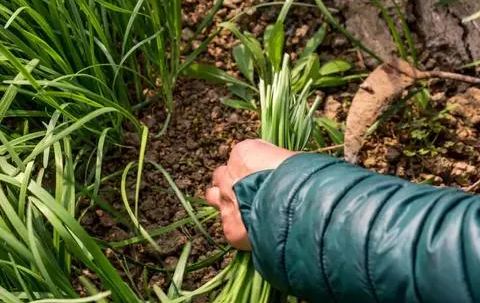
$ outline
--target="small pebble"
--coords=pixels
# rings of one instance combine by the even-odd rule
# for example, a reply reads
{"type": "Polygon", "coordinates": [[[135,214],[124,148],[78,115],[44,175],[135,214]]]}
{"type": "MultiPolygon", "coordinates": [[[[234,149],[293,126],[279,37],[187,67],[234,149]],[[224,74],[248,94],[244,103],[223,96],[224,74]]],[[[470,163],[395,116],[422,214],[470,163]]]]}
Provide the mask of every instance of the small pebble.
{"type": "Polygon", "coordinates": [[[234,124],[238,123],[239,119],[239,116],[235,113],[233,113],[228,117],[227,122],[233,124],[234,124]]]}
{"type": "Polygon", "coordinates": [[[400,158],[402,154],[397,148],[392,147],[388,147],[385,155],[386,159],[389,163],[393,163],[397,162],[400,158]]]}

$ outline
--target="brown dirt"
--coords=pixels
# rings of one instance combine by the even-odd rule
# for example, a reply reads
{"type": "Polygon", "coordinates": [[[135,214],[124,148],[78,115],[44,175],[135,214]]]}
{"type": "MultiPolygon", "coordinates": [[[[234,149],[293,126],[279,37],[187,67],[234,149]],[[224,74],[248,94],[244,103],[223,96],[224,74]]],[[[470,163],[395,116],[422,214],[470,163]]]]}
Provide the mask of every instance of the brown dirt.
{"type": "MultiPolygon", "coordinates": [[[[250,138],[256,138],[257,120],[252,113],[236,111],[221,107],[220,100],[230,96],[224,87],[209,84],[196,80],[183,80],[178,83],[176,111],[166,134],[158,140],[153,137],[161,129],[165,116],[162,104],[156,104],[142,111],[139,116],[143,123],[149,127],[151,132],[146,154],[147,159],[159,163],[171,174],[177,185],[186,195],[202,198],[206,188],[211,181],[211,173],[214,168],[226,162],[231,147],[237,142],[250,138]]],[[[174,231],[155,239],[162,249],[158,254],[147,245],[142,244],[134,245],[120,251],[136,262],[159,267],[174,268],[184,244],[190,238],[193,244],[190,261],[194,263],[220,251],[193,230],[188,229],[174,231]]],[[[144,169],[139,209],[139,221],[148,230],[167,225],[186,216],[184,209],[174,195],[154,189],[155,187],[170,188],[161,173],[148,164],[144,169]]],[[[97,209],[88,213],[82,221],[90,232],[108,241],[118,241],[135,236],[127,228],[116,222],[114,218],[105,212],[97,209]]],[[[209,280],[225,265],[220,261],[211,267],[189,274],[185,285],[185,289],[193,289],[209,280]]],[[[138,158],[138,149],[125,149],[106,167],[105,174],[111,173],[124,168],[127,163],[138,158]]],[[[119,180],[108,185],[103,193],[104,200],[111,202],[116,210],[123,211],[123,206],[119,192],[119,180]]],[[[217,243],[225,245],[219,222],[208,222],[206,227],[217,243]]],[[[167,287],[168,274],[151,270],[148,282],[167,287]]],[[[139,139],[137,133],[125,133],[125,144],[129,146],[139,146],[139,139]]],[[[134,276],[139,276],[138,283],[139,289],[144,282],[140,277],[143,270],[141,266],[132,266],[130,270],[134,276]]],[[[129,201],[134,202],[134,174],[129,179],[129,201]]]]}
{"type": "MultiPolygon", "coordinates": [[[[455,101],[449,98],[465,92],[470,86],[449,81],[430,81],[429,86],[433,95],[432,108],[424,112],[413,103],[409,103],[368,139],[359,157],[359,164],[381,173],[395,175],[416,182],[429,182],[435,185],[467,187],[480,178],[478,170],[480,159],[478,134],[479,126],[462,108],[458,108],[437,120],[425,118],[445,109],[446,105],[455,101]],[[421,140],[413,138],[415,131],[424,131],[433,127],[434,131],[421,140]],[[422,156],[419,151],[426,146],[428,152],[422,156]],[[409,157],[404,153],[410,151],[409,157]]],[[[145,157],[161,164],[171,173],[179,188],[187,195],[201,198],[210,183],[212,170],[226,161],[230,150],[235,143],[245,139],[257,137],[258,120],[256,116],[248,112],[232,110],[220,104],[221,99],[229,97],[229,92],[221,85],[215,85],[196,80],[183,79],[178,82],[175,96],[176,107],[174,116],[166,134],[158,140],[153,137],[163,126],[165,115],[162,104],[153,104],[138,113],[139,118],[149,127],[151,133],[145,157]]],[[[148,281],[143,281],[143,264],[155,267],[174,267],[184,244],[190,238],[194,244],[189,262],[195,262],[219,251],[194,230],[189,228],[176,230],[155,240],[163,248],[160,254],[155,253],[147,244],[136,244],[119,251],[129,257],[129,267],[140,293],[145,283],[166,287],[170,276],[164,272],[151,268],[148,272],[148,281]]],[[[140,200],[140,222],[148,230],[167,225],[187,215],[174,195],[156,190],[155,186],[168,188],[166,181],[153,167],[147,165],[144,172],[140,200]]],[[[279,8],[264,8],[250,11],[246,8],[264,1],[253,1],[225,0],[225,6],[214,19],[216,24],[226,20],[243,10],[249,12],[239,20],[240,27],[260,37],[266,25],[275,20],[279,8]]],[[[295,8],[287,20],[287,50],[294,58],[322,21],[317,9],[295,8]]],[[[92,235],[110,241],[116,241],[128,238],[135,234],[103,210],[95,209],[87,213],[82,222],[92,235]]],[[[230,50],[237,42],[227,31],[222,31],[202,57],[201,61],[211,63],[233,74],[237,74],[230,50]]],[[[338,90],[328,90],[324,92],[326,103],[324,113],[340,122],[345,121],[353,95],[359,87],[353,82],[349,87],[338,90]]],[[[320,53],[322,60],[341,57],[355,64],[360,70],[365,63],[346,39],[336,33],[330,33],[320,53]]],[[[125,144],[135,148],[125,148],[110,157],[112,159],[105,169],[105,175],[123,168],[128,162],[136,160],[138,156],[139,137],[134,133],[125,133],[125,144]]],[[[185,0],[184,20],[189,29],[184,31],[186,38],[193,31],[204,15],[213,4],[212,0],[185,0]]],[[[192,290],[209,280],[224,266],[226,261],[220,260],[210,267],[188,274],[184,287],[192,290]]],[[[107,184],[102,192],[101,197],[119,211],[123,211],[118,179],[107,184]]],[[[226,244],[218,221],[206,223],[209,233],[221,244],[226,244]]],[[[134,173],[129,178],[129,201],[133,202],[134,182],[134,173]]],[[[470,95],[456,97],[466,99],[465,106],[473,102],[470,95]]],[[[108,252],[112,260],[116,260],[113,252],[108,252]]],[[[195,302],[208,302],[204,297],[195,302]]],[[[205,35],[214,31],[212,26],[205,35]]],[[[422,42],[418,34],[415,38],[422,42]]]]}

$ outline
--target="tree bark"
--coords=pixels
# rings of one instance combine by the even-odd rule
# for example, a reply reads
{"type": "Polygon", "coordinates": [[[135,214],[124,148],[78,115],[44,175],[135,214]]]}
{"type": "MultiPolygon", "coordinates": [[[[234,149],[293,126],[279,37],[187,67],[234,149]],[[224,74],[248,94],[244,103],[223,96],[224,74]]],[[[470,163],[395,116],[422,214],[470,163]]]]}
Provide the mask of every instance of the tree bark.
{"type": "MultiPolygon", "coordinates": [[[[437,0],[395,0],[405,15],[417,46],[417,51],[421,56],[421,62],[424,68],[429,69],[435,67],[442,69],[455,69],[474,60],[480,59],[480,19],[463,24],[462,19],[480,10],[480,1],[468,0],[452,4],[447,7],[436,6],[437,0]]],[[[379,9],[369,0],[334,0],[335,6],[340,9],[345,18],[345,25],[352,34],[386,61],[388,61],[397,54],[396,47],[387,24],[383,18],[379,9]]],[[[398,16],[394,8],[392,0],[379,0],[387,9],[396,22],[397,28],[401,33],[402,31],[398,16]]],[[[376,65],[375,61],[367,57],[367,65],[372,66],[376,65]]]]}

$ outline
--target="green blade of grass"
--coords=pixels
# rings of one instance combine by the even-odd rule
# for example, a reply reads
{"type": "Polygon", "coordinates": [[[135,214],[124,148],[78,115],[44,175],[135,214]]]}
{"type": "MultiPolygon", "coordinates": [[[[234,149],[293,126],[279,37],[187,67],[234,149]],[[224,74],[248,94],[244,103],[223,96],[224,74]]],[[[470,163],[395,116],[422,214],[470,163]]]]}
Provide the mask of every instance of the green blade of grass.
{"type": "MultiPolygon", "coordinates": [[[[14,85],[9,85],[8,89],[5,92],[0,101],[0,122],[2,121],[10,106],[14,100],[18,92],[18,88],[14,85]]],[[[39,64],[39,60],[35,59],[33,60],[32,60],[25,66],[25,70],[27,73],[31,73],[35,67],[39,64]]],[[[23,80],[24,76],[20,73],[15,78],[15,80],[23,80]]]]}
{"type": "Polygon", "coordinates": [[[187,55],[183,61],[180,65],[177,72],[178,75],[182,74],[196,59],[202,52],[206,50],[212,40],[220,33],[221,29],[219,28],[213,33],[204,40],[194,51],[187,55]]]}
{"type": "Polygon", "coordinates": [[[204,18],[197,28],[193,36],[194,37],[198,36],[206,27],[210,26],[216,13],[222,8],[224,1],[225,0],[217,0],[212,8],[204,18]]]}
{"type": "MultiPolygon", "coordinates": [[[[64,168],[63,161],[63,156],[61,146],[59,142],[55,142],[53,145],[54,149],[55,175],[56,173],[55,180],[55,197],[57,204],[64,206],[63,203],[63,183],[64,175],[63,166],[64,168]]],[[[63,251],[63,246],[60,242],[60,237],[56,230],[54,230],[53,235],[53,245],[56,252],[59,257],[63,251]]]]}
{"type": "MultiPolygon", "coordinates": [[[[0,43],[0,54],[1,54],[7,58],[20,73],[23,77],[24,78],[28,80],[34,87],[34,88],[38,89],[39,87],[36,81],[32,76],[29,71],[29,67],[24,67],[16,57],[5,47],[3,43],[0,43]]],[[[33,63],[38,64],[38,62],[33,61],[33,63]]]]}
{"type": "MultiPolygon", "coordinates": [[[[90,296],[94,296],[99,294],[99,292],[95,285],[89,280],[84,276],[80,276],[79,279],[80,283],[85,287],[90,296]]],[[[106,299],[107,296],[106,296],[102,298],[97,298],[95,301],[98,303],[108,303],[108,301],[106,299]]]]}
{"type": "Polygon", "coordinates": [[[46,284],[44,280],[41,277],[41,276],[34,272],[30,269],[19,265],[14,262],[14,260],[8,261],[4,260],[0,260],[0,264],[7,265],[11,267],[15,267],[17,270],[23,274],[25,274],[34,279],[38,282],[45,285],[46,284]]]}
{"type": "Polygon", "coordinates": [[[27,217],[26,221],[27,223],[28,237],[28,241],[29,247],[32,253],[32,255],[35,261],[35,266],[39,271],[45,280],[49,287],[50,292],[57,297],[61,297],[62,295],[61,291],[57,287],[56,280],[55,282],[53,278],[48,270],[43,258],[37,245],[38,244],[35,239],[33,223],[33,213],[31,204],[27,204],[27,217]]]}
{"type": "Polygon", "coordinates": [[[235,46],[232,51],[234,59],[240,72],[253,84],[254,82],[254,66],[253,61],[249,52],[248,52],[243,44],[242,44],[235,46]]]}
{"type": "Polygon", "coordinates": [[[299,61],[308,57],[322,44],[328,31],[328,25],[327,23],[323,23],[319,29],[317,31],[312,38],[309,39],[299,58],[299,61]]]}
{"type": "Polygon", "coordinates": [[[324,128],[327,132],[332,141],[336,144],[343,144],[344,142],[344,136],[342,132],[338,130],[336,122],[332,120],[325,118],[317,118],[316,121],[320,127],[324,128]]]}
{"type": "Polygon", "coordinates": [[[348,71],[352,68],[352,65],[346,61],[339,59],[329,61],[321,66],[318,72],[321,76],[329,76],[335,74],[342,73],[348,71]]]}
{"type": "Polygon", "coordinates": [[[223,251],[223,247],[217,244],[214,239],[210,236],[198,219],[198,218],[194,212],[193,208],[188,200],[186,200],[183,194],[179,189],[173,180],[170,175],[162,166],[157,163],[153,161],[147,161],[151,164],[158,170],[162,173],[184,208],[201,233],[214,245],[223,251]]]}
{"type": "Polygon", "coordinates": [[[13,160],[21,170],[25,170],[25,166],[24,164],[17,153],[16,152],[11,144],[5,136],[3,132],[1,130],[0,133],[0,141],[6,149],[12,158],[13,160]]]}
{"type": "Polygon", "coordinates": [[[27,285],[19,270],[19,269],[11,253],[9,253],[9,257],[15,272],[17,279],[20,283],[24,292],[25,292],[29,300],[32,301],[34,300],[34,297],[31,291],[27,285]]]}
{"type": "Polygon", "coordinates": [[[139,0],[136,4],[134,9],[131,14],[124,32],[124,36],[123,37],[121,50],[122,55],[125,54],[125,50],[127,42],[129,41],[128,37],[129,37],[134,23],[136,18],[137,17],[142,6],[143,6],[144,0],[139,0]]]}
{"type": "Polygon", "coordinates": [[[98,302],[110,296],[111,295],[111,291],[105,291],[107,292],[98,293],[98,294],[87,297],[75,299],[45,299],[29,302],[32,303],[83,303],[94,302],[98,302]]]}
{"type": "MultiPolygon", "coordinates": [[[[60,118],[61,112],[57,109],[52,116],[46,129],[45,141],[46,141],[50,140],[53,135],[53,132],[57,123],[58,119],[60,118]]],[[[49,167],[48,166],[50,151],[50,146],[49,146],[44,150],[43,155],[43,167],[45,168],[49,167]]],[[[67,104],[63,104],[60,108],[64,109],[69,105],[67,104]]]]}
{"type": "MultiPolygon", "coordinates": [[[[114,268],[94,241],[74,218],[68,212],[65,208],[59,207],[49,193],[36,182],[31,182],[28,190],[38,198],[31,198],[31,200],[47,219],[59,229],[62,223],[68,229],[69,233],[62,233],[62,238],[70,243],[70,249],[74,249],[77,256],[82,260],[92,262],[98,270],[97,273],[107,287],[111,290],[115,301],[127,303],[134,302],[140,302],[132,291],[122,280],[114,268]],[[71,242],[72,235],[75,235],[76,243],[82,243],[81,247],[71,242]]],[[[4,181],[12,182],[13,180],[6,179],[3,175],[4,181]]]]}
{"type": "Polygon", "coordinates": [[[162,303],[169,303],[171,301],[165,293],[159,286],[155,285],[154,284],[153,289],[156,295],[160,301],[162,303]]]}
{"type": "Polygon", "coordinates": [[[215,67],[207,64],[194,63],[185,70],[185,74],[191,77],[198,78],[214,82],[224,82],[231,83],[252,89],[252,90],[256,91],[257,89],[253,86],[232,76],[226,72],[215,67]]]}
{"type": "Polygon", "coordinates": [[[188,258],[190,254],[192,248],[192,244],[190,241],[186,243],[178,260],[171,284],[168,291],[168,296],[171,300],[179,296],[179,292],[182,286],[182,282],[184,277],[185,270],[187,265],[188,258]]]}
{"type": "Polygon", "coordinates": [[[54,135],[48,140],[43,142],[43,144],[39,144],[35,149],[29,156],[25,158],[24,163],[27,163],[33,160],[37,156],[54,143],[58,141],[84,126],[84,124],[104,114],[111,112],[115,112],[117,109],[105,107],[97,110],[83,117],[74,123],[70,126],[58,133],[54,135]]]}
{"type": "Polygon", "coordinates": [[[34,165],[34,161],[30,161],[32,162],[27,163],[26,168],[24,172],[24,176],[22,180],[22,182],[19,193],[18,204],[18,214],[21,220],[24,220],[25,216],[26,197],[27,195],[27,187],[30,181],[30,180],[34,165]]]}
{"type": "Polygon", "coordinates": [[[95,180],[94,184],[93,195],[97,196],[100,190],[102,165],[103,161],[105,143],[106,137],[111,128],[107,128],[103,130],[98,142],[97,149],[97,156],[95,168],[95,180]]]}
{"type": "Polygon", "coordinates": [[[292,0],[286,0],[277,18],[276,24],[277,23],[284,23],[284,22],[289,11],[294,1],[292,0]]]}
{"type": "Polygon", "coordinates": [[[134,213],[131,209],[128,200],[126,189],[126,179],[129,172],[133,165],[133,162],[130,162],[125,169],[122,176],[121,185],[121,193],[122,199],[124,203],[125,208],[134,226],[141,235],[142,237],[146,239],[153,248],[158,251],[161,251],[161,249],[144,228],[140,224],[137,218],[134,213]]]}
{"type": "Polygon", "coordinates": [[[267,51],[268,57],[274,68],[277,72],[279,70],[282,62],[282,58],[283,50],[285,35],[284,30],[284,26],[282,22],[277,22],[273,27],[270,32],[267,41],[267,51]]]}
{"type": "MultiPolygon", "coordinates": [[[[194,223],[191,217],[179,220],[167,226],[158,228],[147,232],[151,238],[167,233],[185,225],[194,223]]],[[[128,245],[137,244],[147,240],[142,236],[137,236],[125,240],[114,242],[110,242],[108,245],[113,248],[118,248],[123,247],[128,245]]],[[[210,211],[200,212],[196,214],[196,218],[200,219],[214,215],[216,215],[219,213],[216,210],[212,209],[210,211]]]]}
{"type": "Polygon", "coordinates": [[[417,52],[411,31],[408,25],[405,14],[402,12],[399,6],[396,1],[396,0],[393,1],[397,14],[400,18],[401,23],[402,27],[409,49],[410,54],[412,58],[412,60],[415,66],[418,67],[418,57],[417,52]]]}
{"type": "Polygon", "coordinates": [[[401,38],[400,34],[397,29],[395,23],[393,19],[388,12],[383,4],[378,0],[372,0],[375,5],[379,8],[385,21],[386,21],[398,50],[400,57],[404,59],[405,61],[407,58],[407,51],[406,51],[401,38]]]}
{"type": "Polygon", "coordinates": [[[147,126],[143,126],[143,127],[141,135],[141,144],[139,154],[139,158],[137,172],[137,176],[135,194],[135,217],[138,217],[138,208],[140,189],[144,164],[145,154],[149,131],[147,126]]]}
{"type": "Polygon", "coordinates": [[[9,292],[7,290],[0,286],[0,300],[1,298],[3,302],[8,303],[22,303],[24,302],[16,297],[16,296],[9,292]]]}
{"type": "Polygon", "coordinates": [[[135,53],[135,51],[159,36],[162,33],[163,29],[162,29],[151,36],[141,41],[134,45],[131,49],[127,51],[116,68],[116,70],[113,82],[115,84],[121,69],[127,60],[131,55],[135,53]]]}

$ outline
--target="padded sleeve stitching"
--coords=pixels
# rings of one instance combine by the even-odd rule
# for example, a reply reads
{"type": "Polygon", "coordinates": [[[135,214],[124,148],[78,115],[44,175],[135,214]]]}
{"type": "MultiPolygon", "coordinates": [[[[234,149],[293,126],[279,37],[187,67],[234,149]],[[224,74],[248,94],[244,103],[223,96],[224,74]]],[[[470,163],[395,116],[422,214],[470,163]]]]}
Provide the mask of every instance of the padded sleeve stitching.
{"type": "Polygon", "coordinates": [[[332,208],[324,224],[323,232],[320,238],[320,242],[319,246],[320,246],[321,263],[320,265],[323,277],[330,295],[334,302],[338,302],[336,298],[334,293],[333,288],[326,272],[326,256],[324,250],[325,245],[324,244],[324,240],[326,232],[331,220],[333,214],[336,208],[340,203],[341,200],[346,196],[349,191],[355,187],[360,183],[370,177],[372,175],[367,175],[360,178],[354,183],[343,191],[343,192],[338,198],[335,204],[332,208]]]}
{"type": "Polygon", "coordinates": [[[423,301],[419,288],[416,277],[416,263],[418,251],[418,247],[422,233],[427,221],[430,214],[433,210],[438,202],[442,197],[443,196],[438,196],[427,211],[418,229],[418,231],[414,240],[413,246],[412,249],[413,250],[412,257],[413,282],[414,288],[415,293],[420,303],[424,302],[423,301]]]}
{"type": "Polygon", "coordinates": [[[467,296],[469,297],[470,302],[475,302],[473,298],[472,286],[467,274],[468,268],[466,262],[467,257],[465,252],[465,248],[463,232],[463,222],[464,222],[469,211],[471,207],[475,206],[475,203],[471,203],[469,207],[464,211],[464,213],[462,217],[462,230],[460,238],[461,244],[462,260],[462,264],[464,276],[465,283],[467,292],[467,296]]]}
{"type": "MultiPolygon", "coordinates": [[[[293,207],[294,201],[297,201],[297,195],[299,191],[303,186],[307,182],[316,174],[321,171],[342,162],[340,161],[336,161],[328,164],[329,165],[322,166],[316,169],[306,176],[299,183],[294,190],[291,200],[287,202],[287,226],[284,237],[284,245],[281,254],[281,266],[282,270],[286,273],[286,249],[291,228],[293,217],[294,216],[293,207]]],[[[286,278],[289,285],[292,285],[287,273],[286,278]]]]}
{"type": "Polygon", "coordinates": [[[370,287],[374,298],[376,302],[380,302],[377,291],[374,281],[373,270],[373,261],[371,257],[370,259],[369,253],[371,249],[370,241],[371,239],[371,232],[379,215],[383,209],[388,203],[390,198],[397,192],[405,187],[405,184],[402,184],[395,189],[397,190],[392,191],[384,200],[381,206],[379,207],[371,221],[369,229],[367,235],[365,246],[365,255],[366,261],[365,259],[367,277],[368,281],[370,287]]]}

